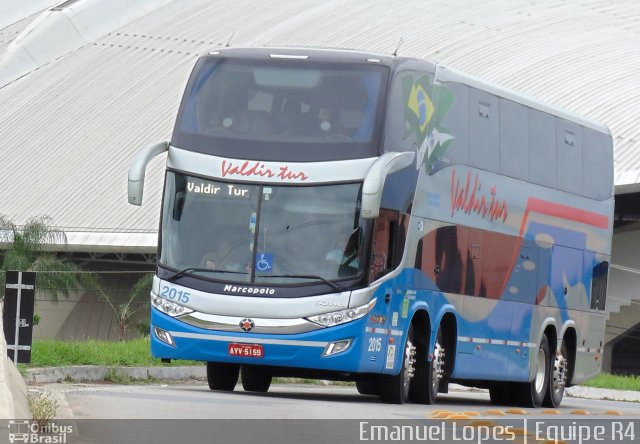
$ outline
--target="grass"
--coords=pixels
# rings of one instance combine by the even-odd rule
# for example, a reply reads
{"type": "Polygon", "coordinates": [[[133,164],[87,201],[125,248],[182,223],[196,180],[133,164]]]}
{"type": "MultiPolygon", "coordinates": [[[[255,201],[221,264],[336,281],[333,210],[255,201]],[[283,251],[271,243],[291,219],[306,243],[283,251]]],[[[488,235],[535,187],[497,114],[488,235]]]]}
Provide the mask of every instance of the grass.
{"type": "Polygon", "coordinates": [[[154,384],[159,382],[159,380],[155,378],[151,377],[145,378],[144,379],[131,377],[125,374],[118,373],[115,369],[110,369],[108,373],[104,378],[103,382],[120,385],[145,384],[154,384]]]}
{"type": "Polygon", "coordinates": [[[36,395],[30,395],[28,398],[28,405],[34,420],[40,428],[45,426],[48,422],[56,416],[58,405],[57,401],[45,393],[42,392],[36,395]]]}
{"type": "Polygon", "coordinates": [[[640,391],[640,377],[636,376],[621,376],[604,373],[585,383],[584,385],[590,387],[634,391],[640,391]]]}
{"type": "Polygon", "coordinates": [[[164,364],[158,359],[151,357],[148,339],[142,338],[128,341],[100,341],[96,340],[78,341],[34,340],[32,351],[31,363],[24,367],[19,364],[19,370],[23,373],[25,368],[40,367],[83,365],[121,366],[124,367],[169,365],[173,366],[202,365],[199,361],[178,361],[174,360],[169,364],[164,364]]]}

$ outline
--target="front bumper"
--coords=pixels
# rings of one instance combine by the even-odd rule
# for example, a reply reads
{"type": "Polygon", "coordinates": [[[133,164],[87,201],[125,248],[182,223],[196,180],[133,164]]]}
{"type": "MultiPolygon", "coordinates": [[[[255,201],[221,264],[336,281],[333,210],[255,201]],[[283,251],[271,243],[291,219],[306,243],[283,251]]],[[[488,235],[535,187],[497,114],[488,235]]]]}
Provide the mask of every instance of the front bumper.
{"type": "Polygon", "coordinates": [[[151,352],[154,357],[161,358],[244,364],[255,364],[282,367],[290,367],[343,372],[377,373],[382,371],[382,359],[372,361],[367,354],[366,337],[366,317],[341,325],[304,333],[284,335],[215,331],[196,327],[169,316],[153,308],[151,314],[151,352]],[[264,349],[264,355],[260,358],[229,356],[229,344],[261,344],[264,349]],[[352,341],[349,348],[339,353],[329,356],[322,356],[330,343],[350,339],[352,341]],[[159,339],[155,333],[154,326],[170,333],[174,346],[169,345],[159,339]]]}

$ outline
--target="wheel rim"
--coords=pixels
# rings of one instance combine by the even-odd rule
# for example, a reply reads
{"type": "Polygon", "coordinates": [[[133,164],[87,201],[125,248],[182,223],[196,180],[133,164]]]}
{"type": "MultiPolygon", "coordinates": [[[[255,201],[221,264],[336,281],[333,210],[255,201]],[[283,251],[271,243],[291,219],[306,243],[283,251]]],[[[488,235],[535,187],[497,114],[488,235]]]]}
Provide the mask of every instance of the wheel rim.
{"type": "Polygon", "coordinates": [[[412,340],[408,339],[406,344],[405,351],[404,367],[403,388],[405,397],[409,394],[410,380],[414,376],[415,370],[414,364],[415,364],[416,347],[413,344],[412,340]]]}
{"type": "Polygon", "coordinates": [[[546,376],[546,358],[545,351],[540,347],[538,354],[538,365],[535,382],[535,388],[537,393],[541,393],[544,387],[546,376]]]}
{"type": "Polygon", "coordinates": [[[438,341],[437,341],[435,345],[434,350],[432,366],[432,383],[434,391],[438,389],[441,380],[444,374],[444,349],[438,341]]]}
{"type": "Polygon", "coordinates": [[[565,357],[561,354],[556,357],[554,362],[553,385],[553,389],[556,394],[560,393],[565,388],[567,376],[567,361],[565,357]]]}

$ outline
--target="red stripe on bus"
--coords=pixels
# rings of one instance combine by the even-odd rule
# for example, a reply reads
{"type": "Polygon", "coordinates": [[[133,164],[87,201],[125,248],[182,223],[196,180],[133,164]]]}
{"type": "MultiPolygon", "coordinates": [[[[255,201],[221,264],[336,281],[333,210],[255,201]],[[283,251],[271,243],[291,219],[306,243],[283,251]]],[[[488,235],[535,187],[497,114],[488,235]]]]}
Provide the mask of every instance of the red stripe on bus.
{"type": "Polygon", "coordinates": [[[609,217],[605,215],[560,204],[554,203],[535,198],[529,198],[527,208],[528,210],[581,223],[599,228],[606,229],[609,227],[609,217]]]}

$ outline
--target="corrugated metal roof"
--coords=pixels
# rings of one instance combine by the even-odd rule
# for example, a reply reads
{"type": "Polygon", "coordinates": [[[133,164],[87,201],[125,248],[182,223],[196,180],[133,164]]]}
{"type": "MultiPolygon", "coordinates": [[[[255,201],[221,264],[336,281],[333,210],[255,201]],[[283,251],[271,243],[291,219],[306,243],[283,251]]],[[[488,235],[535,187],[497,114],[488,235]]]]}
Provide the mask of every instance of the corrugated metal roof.
{"type": "Polygon", "coordinates": [[[128,206],[126,196],[127,167],[136,151],[146,144],[168,139],[184,85],[197,55],[212,47],[223,45],[232,37],[233,46],[331,46],[392,53],[401,37],[405,40],[398,54],[426,58],[607,124],[614,136],[616,179],[621,191],[633,190],[640,181],[640,71],[640,2],[633,0],[485,0],[444,0],[391,2],[387,0],[277,1],[237,0],[177,1],[61,58],[0,89],[0,160],[0,210],[19,223],[36,214],[49,214],[58,225],[122,233],[134,230],[157,231],[164,159],[154,159],[148,170],[143,208],[128,206]]]}

